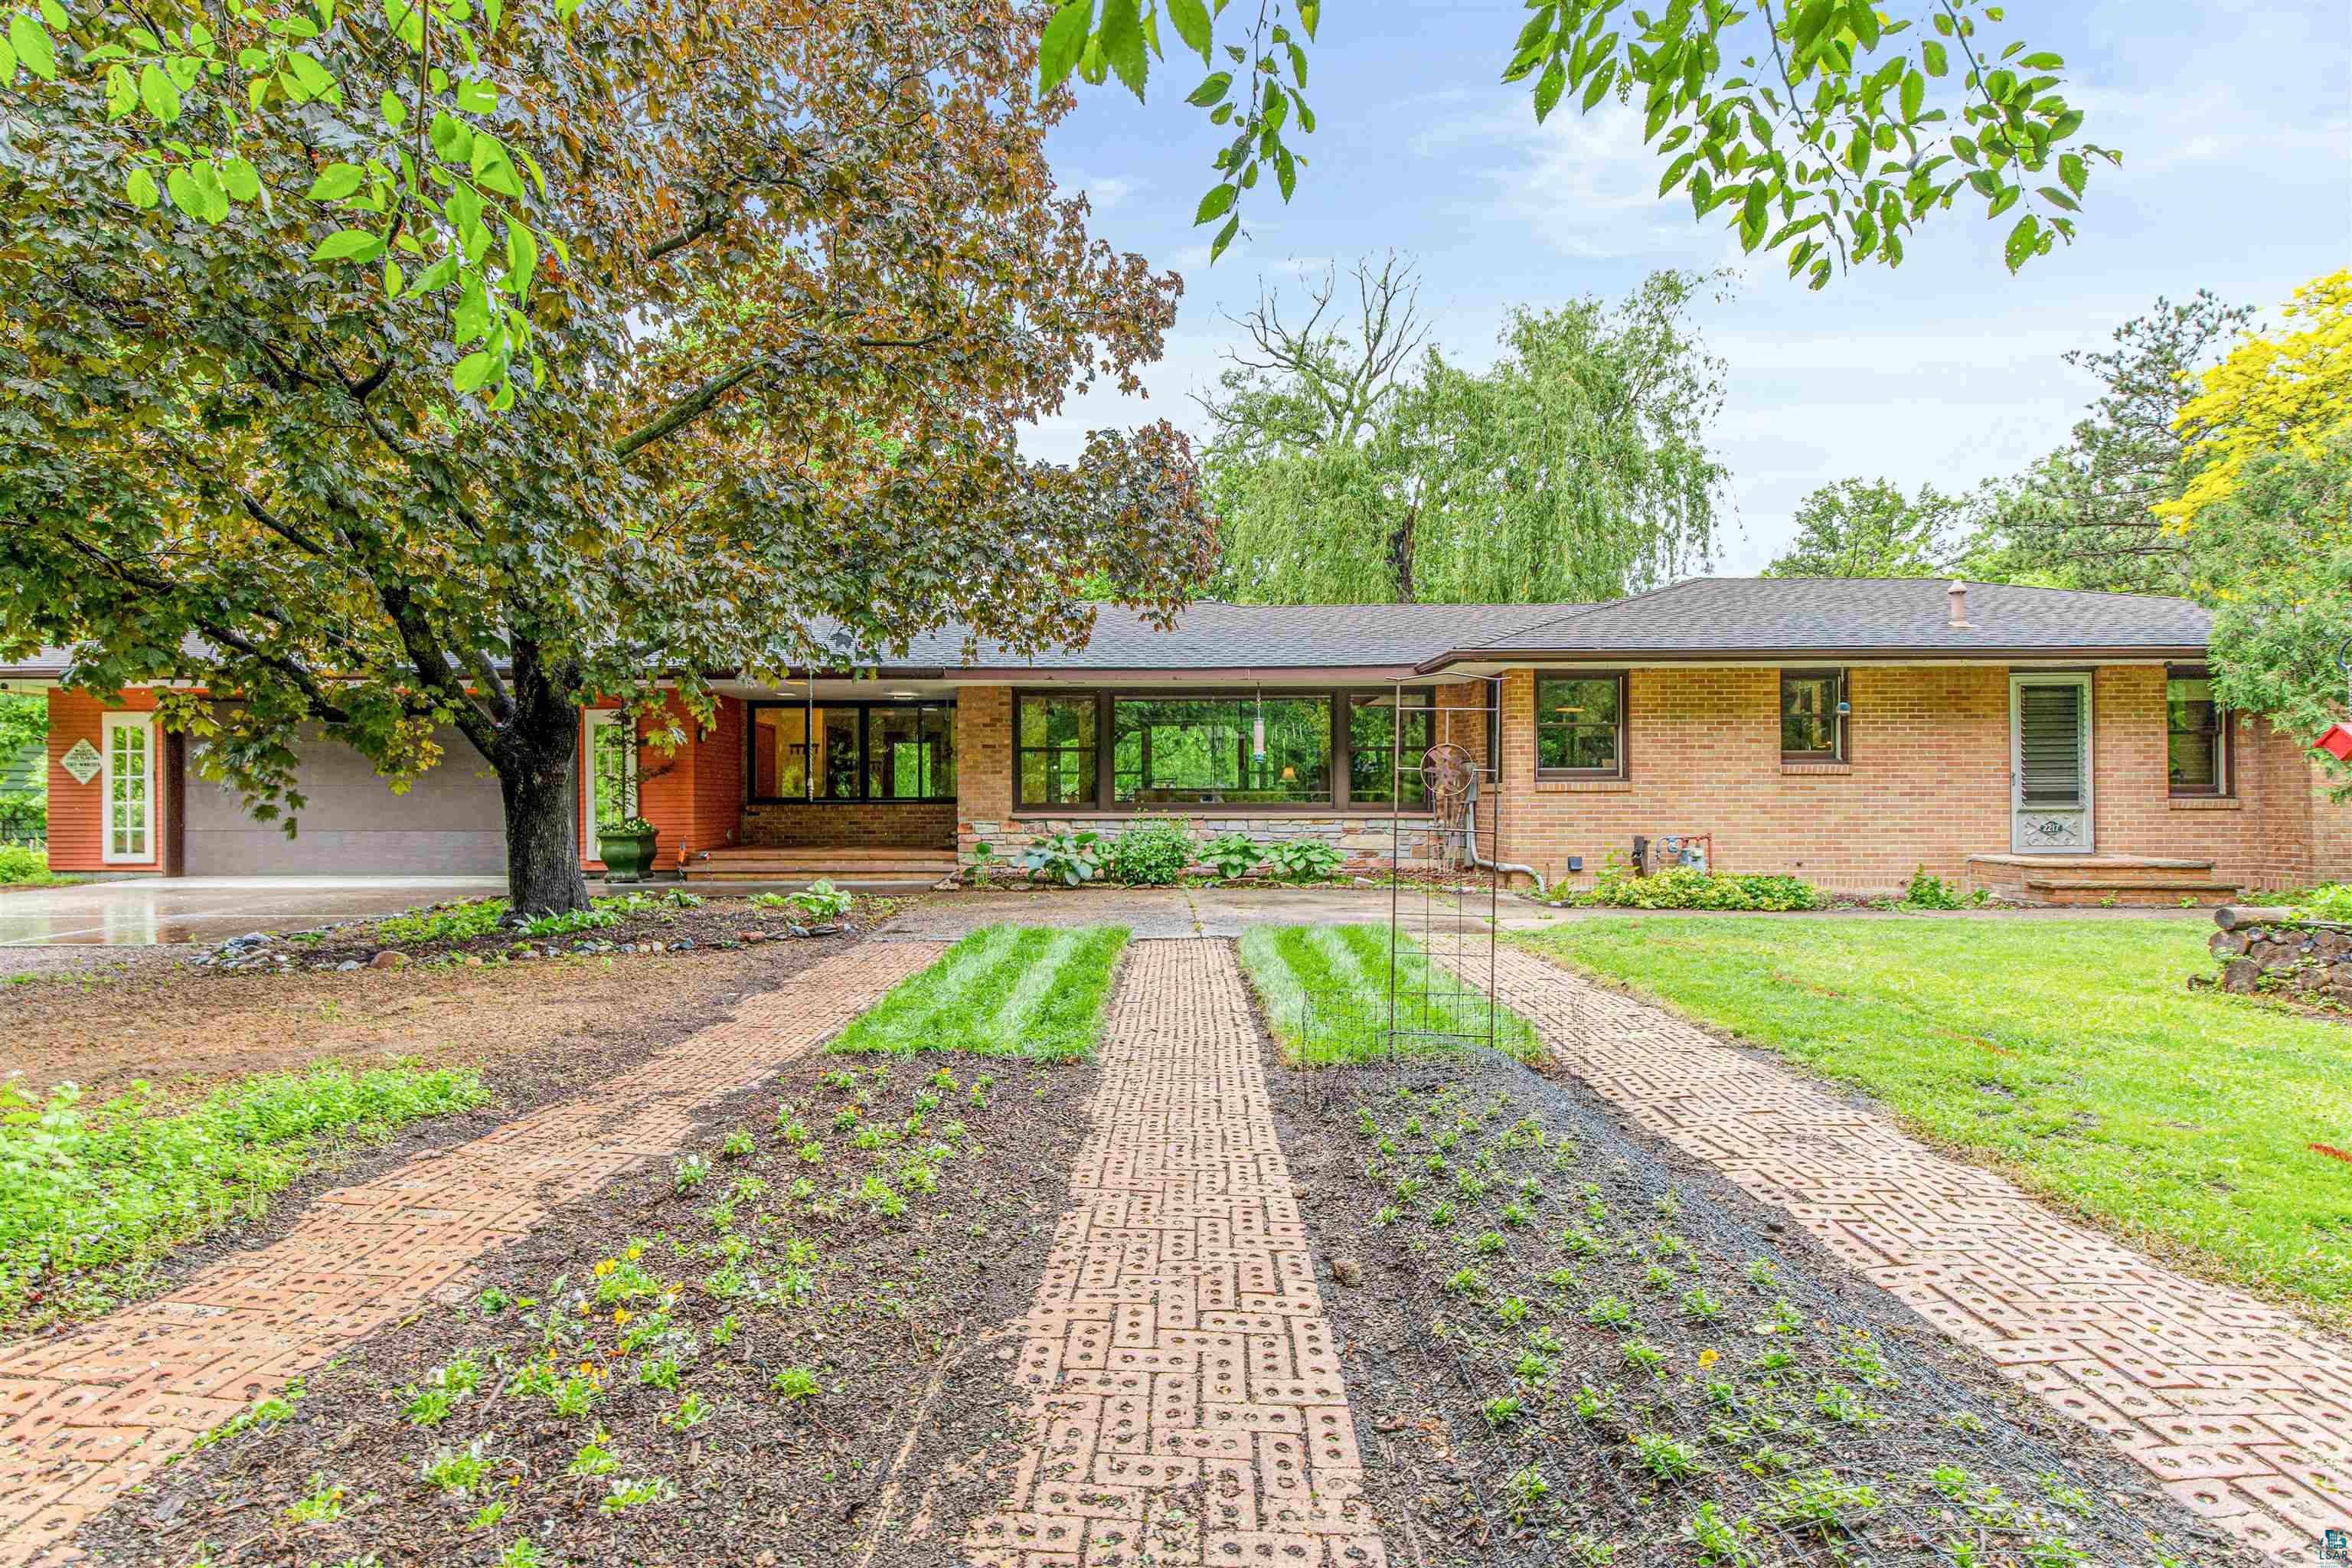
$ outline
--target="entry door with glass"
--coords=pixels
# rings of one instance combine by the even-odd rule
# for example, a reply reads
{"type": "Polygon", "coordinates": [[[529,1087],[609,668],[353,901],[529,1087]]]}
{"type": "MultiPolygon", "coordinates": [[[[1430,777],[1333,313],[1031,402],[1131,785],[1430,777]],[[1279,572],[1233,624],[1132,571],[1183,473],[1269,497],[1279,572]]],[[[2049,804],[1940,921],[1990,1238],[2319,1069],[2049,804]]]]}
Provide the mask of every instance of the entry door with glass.
{"type": "Polygon", "coordinates": [[[2011,679],[2012,816],[2012,852],[2086,854],[2094,849],[2092,682],[2089,674],[2014,675],[2011,679]]]}

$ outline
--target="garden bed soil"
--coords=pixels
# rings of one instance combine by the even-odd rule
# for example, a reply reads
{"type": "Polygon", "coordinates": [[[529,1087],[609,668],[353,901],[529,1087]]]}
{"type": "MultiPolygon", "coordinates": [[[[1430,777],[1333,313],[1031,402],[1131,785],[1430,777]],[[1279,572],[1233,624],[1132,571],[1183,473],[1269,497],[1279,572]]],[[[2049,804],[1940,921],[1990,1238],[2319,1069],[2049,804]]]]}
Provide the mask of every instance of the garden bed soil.
{"type": "MultiPolygon", "coordinates": [[[[618,917],[610,924],[535,938],[521,929],[503,927],[478,934],[417,938],[388,932],[382,918],[286,933],[256,947],[223,943],[224,963],[268,963],[300,970],[337,970],[345,964],[460,964],[538,961],[557,955],[685,952],[715,947],[722,950],[869,929],[889,919],[903,900],[855,896],[846,914],[814,917],[775,895],[706,895],[673,886],[646,885],[596,892],[599,909],[618,917]]],[[[427,906],[388,919],[399,921],[463,910],[487,900],[457,900],[427,906]]]]}
{"type": "Polygon", "coordinates": [[[180,1461],[86,1526],[74,1542],[97,1564],[184,1563],[206,1543],[219,1566],[349,1562],[477,1567],[486,1563],[801,1565],[871,1563],[929,1568],[961,1564],[968,1525],[1000,1506],[1028,1436],[1013,1357],[1061,1214],[1097,1072],[1092,1066],[941,1055],[876,1063],[814,1056],[703,1116],[686,1147],[708,1162],[709,1176],[682,1195],[671,1162],[655,1162],[552,1215],[438,1305],[365,1338],[311,1373],[287,1419],[259,1422],[180,1461]],[[472,1455],[487,1461],[466,1497],[427,1484],[427,1463],[472,1455]],[[902,1130],[880,1150],[860,1151],[835,1121],[855,1094],[866,1102],[859,1124],[902,1130]],[[479,1380],[429,1426],[407,1415],[419,1394],[463,1386],[470,1364],[479,1380]],[[803,1162],[779,1129],[778,1102],[789,1103],[826,1158],[803,1162]],[[908,1205],[898,1220],[877,1214],[868,1176],[890,1180],[908,1205]],[[339,1518],[301,1522],[286,1511],[325,1493],[339,1518]],[[774,1383],[793,1368],[812,1373],[815,1391],[798,1397],[774,1383]],[[941,1096],[919,1130],[903,1132],[922,1092],[941,1096]],[[567,1388],[593,1405],[567,1415],[550,1391],[567,1388]],[[603,1508],[628,1482],[655,1500],[603,1508]],[[751,1133],[751,1153],[728,1154],[730,1130],[751,1133]],[[937,1188],[924,1192],[910,1162],[933,1167],[937,1188]],[[983,1106],[970,1098],[982,1074],[992,1078],[983,1106]],[[748,1175],[770,1184],[757,1195],[737,1186],[748,1175]],[[791,1191],[803,1176],[816,1187],[814,1201],[791,1191]]]}
{"type": "Polygon", "coordinates": [[[1543,1075],[1485,1051],[1414,1067],[1290,1069],[1266,1051],[1278,1127],[1340,1345],[1370,1497],[1385,1500],[1381,1521],[1397,1560],[1434,1564],[1586,1564],[1610,1561],[1658,1564],[1956,1562],[2040,1567],[2080,1563],[2250,1568],[2263,1560],[2182,1509],[2104,1437],[2061,1416],[1839,1261],[1783,1213],[1738,1192],[1704,1163],[1621,1123],[1612,1109],[1567,1075],[1543,1075]],[[1449,1223],[1433,1223],[1440,1201],[1455,1205],[1449,1223]],[[1464,1193],[1464,1173],[1489,1186],[1464,1193]]]}
{"type": "Polygon", "coordinates": [[[263,992],[217,1012],[188,1011],[189,990],[175,988],[158,997],[135,989],[87,994],[79,1029],[102,1029],[99,1003],[138,1012],[154,1006],[156,1025],[132,1055],[75,1054],[48,1044],[35,1048],[26,1077],[37,1084],[61,1077],[100,1086],[93,1100],[125,1089],[132,1079],[156,1082],[175,1101],[253,1072],[299,1070],[331,1058],[360,1068],[393,1061],[479,1069],[491,1098],[473,1110],[414,1121],[383,1141],[360,1144],[323,1138],[303,1176],[268,1198],[266,1208],[124,1273],[101,1310],[170,1290],[204,1268],[238,1252],[270,1245],[290,1231],[321,1194],[373,1178],[418,1156],[467,1142],[539,1108],[627,1072],[701,1029],[729,1020],[747,996],[789,984],[799,973],[861,939],[846,936],[688,956],[660,970],[666,986],[649,990],[625,966],[663,960],[561,961],[506,972],[469,970],[243,977],[242,988],[214,981],[215,992],[263,992]],[[305,1040],[303,1029],[328,1029],[310,998],[321,994],[350,1004],[334,1016],[346,1031],[305,1040]],[[351,1001],[355,985],[379,994],[351,1001]]]}
{"type": "MultiPolygon", "coordinates": [[[[658,954],[561,955],[552,960],[356,970],[233,971],[144,962],[71,973],[38,973],[20,984],[0,985],[0,1028],[11,1045],[5,1066],[36,1090],[69,1079],[100,1099],[145,1080],[176,1101],[193,1100],[221,1082],[261,1072],[299,1069],[329,1058],[362,1068],[397,1060],[499,1070],[514,1087],[542,1080],[567,1086],[612,1073],[730,1011],[736,1001],[852,944],[892,907],[863,901],[840,935],[741,946],[716,942],[658,954]]],[[[157,950],[130,950],[142,960],[157,950]]]]}

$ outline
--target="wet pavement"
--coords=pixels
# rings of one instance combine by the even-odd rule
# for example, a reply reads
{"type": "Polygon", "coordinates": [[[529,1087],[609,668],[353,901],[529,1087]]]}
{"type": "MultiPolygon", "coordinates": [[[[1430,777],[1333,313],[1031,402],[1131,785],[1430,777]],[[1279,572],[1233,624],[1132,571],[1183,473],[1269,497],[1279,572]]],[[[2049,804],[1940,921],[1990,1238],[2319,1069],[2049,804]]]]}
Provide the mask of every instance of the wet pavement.
{"type": "Polygon", "coordinates": [[[499,893],[505,886],[503,878],[147,878],[143,879],[0,892],[0,947],[116,946],[216,942],[253,931],[282,931],[385,915],[433,902],[499,893]]]}

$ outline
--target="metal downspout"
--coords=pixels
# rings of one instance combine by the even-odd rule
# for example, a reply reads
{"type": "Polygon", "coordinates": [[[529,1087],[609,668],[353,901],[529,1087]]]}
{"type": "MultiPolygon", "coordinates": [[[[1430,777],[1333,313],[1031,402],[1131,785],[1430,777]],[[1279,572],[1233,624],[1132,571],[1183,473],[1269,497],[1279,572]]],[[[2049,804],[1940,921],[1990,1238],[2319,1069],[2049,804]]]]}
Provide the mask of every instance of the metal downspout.
{"type": "Polygon", "coordinates": [[[1478,850],[1475,810],[1478,800],[1479,781],[1474,770],[1466,795],[1463,827],[1466,854],[1472,868],[1504,873],[1518,873],[1529,876],[1540,889],[1543,885],[1543,877],[1533,867],[1517,863],[1500,863],[1485,859],[1478,850]]]}

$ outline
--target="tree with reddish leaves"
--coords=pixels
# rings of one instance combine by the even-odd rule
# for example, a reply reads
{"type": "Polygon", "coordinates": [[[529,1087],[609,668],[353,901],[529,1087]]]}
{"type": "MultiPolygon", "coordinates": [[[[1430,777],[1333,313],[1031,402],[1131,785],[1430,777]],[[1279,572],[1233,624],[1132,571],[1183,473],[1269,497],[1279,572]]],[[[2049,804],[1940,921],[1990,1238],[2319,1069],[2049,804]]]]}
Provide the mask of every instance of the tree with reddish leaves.
{"type": "Polygon", "coordinates": [[[679,0],[352,5],[42,4],[19,15],[0,100],[0,280],[11,302],[0,345],[0,654],[46,641],[77,647],[70,683],[96,690],[175,682],[163,714],[260,816],[297,813],[294,741],[312,726],[359,749],[397,784],[437,762],[434,730],[453,725],[495,770],[505,795],[512,902],[533,911],[583,907],[571,796],[578,706],[598,697],[706,710],[710,671],[772,674],[835,658],[820,635],[836,623],[876,655],[952,619],[1021,650],[1086,635],[1081,582],[1164,617],[1206,576],[1214,548],[1187,442],[1169,426],[1095,434],[1074,465],[1024,460],[1016,432],[1097,380],[1131,391],[1172,320],[1180,282],[1088,237],[1084,201],[1055,195],[1042,142],[1068,98],[1036,93],[1038,21],[1005,0],[679,0]]]}

